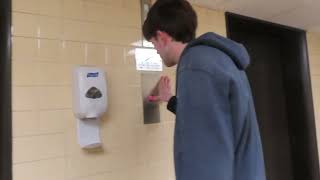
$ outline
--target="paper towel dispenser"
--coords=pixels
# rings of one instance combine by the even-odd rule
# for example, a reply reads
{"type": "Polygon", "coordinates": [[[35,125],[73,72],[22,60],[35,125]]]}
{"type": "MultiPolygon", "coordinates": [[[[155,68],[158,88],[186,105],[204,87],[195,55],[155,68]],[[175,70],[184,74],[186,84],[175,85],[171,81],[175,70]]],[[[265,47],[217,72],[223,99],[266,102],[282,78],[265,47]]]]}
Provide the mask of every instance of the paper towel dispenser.
{"type": "Polygon", "coordinates": [[[73,111],[75,116],[77,120],[78,130],[78,142],[82,148],[95,148],[101,146],[100,133],[99,127],[100,121],[101,116],[106,112],[107,108],[107,86],[106,77],[105,73],[103,69],[97,67],[87,66],[79,66],[74,69],[73,74],[73,111]]]}

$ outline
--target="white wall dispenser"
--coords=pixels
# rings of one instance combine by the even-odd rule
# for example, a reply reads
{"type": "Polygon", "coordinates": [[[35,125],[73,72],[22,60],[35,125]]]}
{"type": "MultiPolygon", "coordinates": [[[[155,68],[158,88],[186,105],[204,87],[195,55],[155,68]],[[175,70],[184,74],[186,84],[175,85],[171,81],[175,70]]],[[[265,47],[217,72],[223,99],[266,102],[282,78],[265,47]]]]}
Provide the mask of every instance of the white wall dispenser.
{"type": "Polygon", "coordinates": [[[73,71],[73,111],[77,121],[77,126],[78,142],[81,147],[87,149],[101,147],[100,130],[99,126],[101,118],[107,109],[107,85],[105,73],[103,69],[95,67],[89,66],[77,66],[73,71]]]}

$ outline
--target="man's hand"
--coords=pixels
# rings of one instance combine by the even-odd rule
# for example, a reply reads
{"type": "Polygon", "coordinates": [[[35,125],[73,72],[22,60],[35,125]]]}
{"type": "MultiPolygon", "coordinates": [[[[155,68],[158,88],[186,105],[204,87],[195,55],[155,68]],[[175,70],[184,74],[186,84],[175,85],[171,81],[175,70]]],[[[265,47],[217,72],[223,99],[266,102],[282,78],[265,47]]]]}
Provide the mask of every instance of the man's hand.
{"type": "Polygon", "coordinates": [[[161,76],[157,84],[151,93],[149,97],[148,95],[148,100],[151,102],[168,102],[171,97],[173,96],[171,92],[171,90],[170,79],[166,76],[161,76]]]}

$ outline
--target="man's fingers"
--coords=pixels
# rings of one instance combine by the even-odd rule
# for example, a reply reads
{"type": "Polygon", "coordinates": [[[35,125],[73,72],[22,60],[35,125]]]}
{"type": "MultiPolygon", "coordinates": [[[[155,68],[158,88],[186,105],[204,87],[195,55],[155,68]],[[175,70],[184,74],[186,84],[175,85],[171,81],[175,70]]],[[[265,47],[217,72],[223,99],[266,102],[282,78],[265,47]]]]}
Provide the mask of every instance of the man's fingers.
{"type": "Polygon", "coordinates": [[[170,87],[170,81],[169,77],[166,76],[164,82],[164,83],[166,87],[170,87]]]}
{"type": "Polygon", "coordinates": [[[170,80],[168,76],[166,79],[166,82],[169,87],[170,85],[170,80]]]}
{"type": "Polygon", "coordinates": [[[158,83],[158,87],[159,91],[171,89],[170,78],[167,76],[161,76],[159,81],[158,83]]]}
{"type": "Polygon", "coordinates": [[[160,97],[158,96],[148,96],[147,98],[149,102],[156,102],[160,100],[160,97]]]}

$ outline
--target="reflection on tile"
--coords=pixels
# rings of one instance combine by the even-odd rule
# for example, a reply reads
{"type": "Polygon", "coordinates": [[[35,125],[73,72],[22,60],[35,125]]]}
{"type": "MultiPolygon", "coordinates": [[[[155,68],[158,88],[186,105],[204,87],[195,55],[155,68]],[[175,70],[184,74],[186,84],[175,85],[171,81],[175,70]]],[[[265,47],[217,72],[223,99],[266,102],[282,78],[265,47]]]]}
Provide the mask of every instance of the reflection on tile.
{"type": "Polygon", "coordinates": [[[51,135],[46,135],[26,137],[22,137],[14,138],[13,141],[13,146],[15,147],[13,150],[13,163],[17,163],[21,162],[32,161],[51,158],[60,157],[64,156],[64,148],[65,150],[64,143],[64,135],[62,134],[53,134],[51,135]]]}
{"type": "Polygon", "coordinates": [[[13,5],[13,11],[25,12],[29,13],[46,15],[53,16],[61,16],[62,12],[62,1],[64,0],[53,0],[55,1],[49,0],[27,0],[29,1],[21,0],[14,0],[12,1],[13,5]]]}
{"type": "Polygon", "coordinates": [[[12,49],[12,57],[14,60],[25,61],[30,61],[36,57],[37,56],[38,48],[38,44],[36,39],[32,38],[17,37],[13,37],[12,42],[13,40],[12,49]]]}
{"type": "Polygon", "coordinates": [[[39,106],[38,87],[23,87],[13,86],[12,95],[12,100],[13,106],[12,104],[13,111],[19,111],[32,110],[36,110],[40,107],[39,106]]]}
{"type": "Polygon", "coordinates": [[[13,165],[13,179],[16,180],[61,180],[65,179],[65,175],[66,167],[65,159],[61,158],[56,158],[54,159],[44,160],[40,161],[36,161],[28,163],[19,164],[13,165]]]}
{"type": "Polygon", "coordinates": [[[63,63],[74,64],[84,64],[85,62],[85,44],[83,43],[67,41],[64,41],[62,45],[62,61],[63,63]]]}
{"type": "Polygon", "coordinates": [[[87,44],[87,61],[86,59],[87,64],[92,65],[106,65],[107,63],[108,57],[108,53],[110,50],[107,46],[100,44],[87,44]]]}
{"type": "Polygon", "coordinates": [[[15,36],[34,37],[38,37],[38,31],[39,27],[38,20],[37,16],[29,14],[21,13],[13,13],[12,16],[13,22],[12,20],[13,31],[13,35],[15,36]]]}
{"type": "Polygon", "coordinates": [[[62,23],[62,19],[60,18],[52,17],[37,15],[22,13],[13,13],[13,36],[34,37],[49,38],[54,39],[60,39],[63,32],[62,23]]]}

